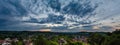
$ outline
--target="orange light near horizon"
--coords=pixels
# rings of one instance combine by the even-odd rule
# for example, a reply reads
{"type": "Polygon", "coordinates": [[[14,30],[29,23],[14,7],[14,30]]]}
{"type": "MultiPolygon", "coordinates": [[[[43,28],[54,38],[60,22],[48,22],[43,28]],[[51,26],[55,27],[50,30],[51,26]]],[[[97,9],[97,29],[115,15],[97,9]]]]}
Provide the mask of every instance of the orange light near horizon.
{"type": "Polygon", "coordinates": [[[80,30],[80,32],[88,32],[85,30],[80,30]]]}
{"type": "Polygon", "coordinates": [[[52,30],[50,29],[42,29],[38,31],[42,32],[50,32],[52,30]]]}

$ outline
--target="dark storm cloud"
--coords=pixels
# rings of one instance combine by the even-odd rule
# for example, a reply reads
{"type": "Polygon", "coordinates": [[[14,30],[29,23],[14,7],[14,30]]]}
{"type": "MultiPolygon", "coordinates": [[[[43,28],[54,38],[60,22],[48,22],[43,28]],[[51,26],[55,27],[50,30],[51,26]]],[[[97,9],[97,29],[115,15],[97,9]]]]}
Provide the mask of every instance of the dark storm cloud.
{"type": "MultiPolygon", "coordinates": [[[[49,7],[53,9],[53,12],[54,12],[56,13],[58,12],[61,13],[62,15],[58,16],[56,14],[53,14],[51,13],[51,14],[47,14],[48,16],[47,18],[43,18],[41,21],[36,19],[36,18],[31,18],[29,22],[31,21],[31,22],[34,22],[35,21],[36,23],[60,23],[61,24],[61,22],[63,22],[65,20],[65,17],[64,17],[66,13],[67,15],[73,15],[74,16],[74,15],[77,15],[78,17],[85,17],[85,16],[88,16],[88,18],[92,15],[92,13],[98,6],[97,4],[95,6],[92,6],[90,5],[90,1],[87,1],[85,3],[82,4],[82,3],[79,3],[82,2],[82,0],[79,0],[77,3],[76,1],[72,1],[70,2],[68,4],[64,6],[61,4],[60,0],[48,0],[48,1],[44,0],[43,2],[46,1],[47,3],[44,5],[47,6],[49,8],[49,7]],[[63,6],[63,8],[61,8],[63,6]],[[89,16],[88,15],[89,15],[89,16]]],[[[91,23],[90,21],[89,22],[86,22],[86,21],[82,21],[81,22],[80,21],[79,22],[75,20],[69,20],[69,21],[73,21],[79,23],[79,24],[90,24],[91,23]]],[[[39,7],[39,3],[37,7],[39,7]]],[[[35,12],[36,10],[35,11],[31,11],[37,13],[35,12]]],[[[39,11],[39,12],[42,12],[42,11],[39,11]]],[[[73,18],[71,17],[71,19],[73,18]]],[[[84,19],[87,20],[87,19],[84,19]]],[[[44,4],[44,3],[43,3],[44,4]]],[[[36,5],[37,5],[37,4],[36,5]]],[[[36,8],[36,7],[35,7],[36,8]]],[[[40,7],[41,8],[41,7],[40,7]]],[[[44,8],[43,8],[44,9],[44,8]]],[[[47,12],[46,12],[47,13],[47,12]]]]}
{"type": "MultiPolygon", "coordinates": [[[[75,31],[80,29],[87,30],[93,30],[91,29],[95,26],[100,26],[97,24],[102,23],[104,25],[104,22],[106,22],[109,20],[103,20],[105,19],[109,19],[106,17],[111,17],[112,15],[119,15],[119,13],[120,11],[118,11],[120,6],[116,7],[115,6],[119,4],[118,2],[120,1],[116,2],[118,3],[112,4],[115,3],[110,1],[110,2],[106,0],[107,1],[101,1],[89,0],[91,1],[85,0],[0,0],[0,30],[33,30],[46,29],[63,30],[69,30],[67,31],[71,30],[75,31]],[[99,5],[98,4],[99,2],[101,3],[101,2],[103,3],[99,5]]],[[[113,27],[107,26],[106,25],[102,27],[99,28],[102,29],[106,29],[111,28],[113,27]]],[[[117,16],[115,17],[119,18],[117,16]]]]}
{"type": "Polygon", "coordinates": [[[58,24],[62,24],[62,21],[66,20],[64,19],[66,18],[61,15],[58,16],[53,14],[48,15],[48,19],[47,17],[46,19],[41,21],[40,23],[51,23],[58,24]]]}
{"type": "Polygon", "coordinates": [[[49,6],[53,9],[58,12],[59,11],[61,10],[61,2],[60,4],[59,0],[50,0],[48,3],[49,6]]]}
{"type": "Polygon", "coordinates": [[[26,9],[22,6],[18,0],[0,0],[0,15],[4,15],[13,16],[22,16],[26,14],[27,13],[26,9]]]}
{"type": "Polygon", "coordinates": [[[4,30],[8,28],[8,29],[10,28],[6,26],[13,25],[19,23],[18,19],[17,21],[15,17],[21,17],[27,14],[27,10],[25,10],[25,8],[20,4],[19,0],[0,0],[0,29],[2,29],[3,27],[4,30]]]}
{"type": "Polygon", "coordinates": [[[87,2],[83,4],[79,3],[79,1],[77,2],[71,1],[73,2],[71,2],[66,6],[63,8],[63,13],[68,14],[76,15],[82,17],[86,16],[88,13],[92,13],[96,8],[98,5],[97,5],[94,7],[93,8],[90,4],[90,1],[87,2]]]}
{"type": "MultiPolygon", "coordinates": [[[[85,4],[81,4],[78,2],[71,2],[62,8],[60,7],[62,6],[59,0],[51,0],[45,1],[49,4],[45,5],[53,9],[53,11],[58,12],[64,15],[49,14],[48,13],[48,17],[46,18],[41,19],[41,21],[35,18],[30,17],[30,20],[24,21],[20,22],[22,21],[18,21],[21,20],[22,16],[29,16],[28,13],[28,11],[34,14],[32,10],[33,9],[29,9],[29,10],[27,9],[31,7],[26,8],[23,4],[22,5],[20,0],[0,0],[0,20],[1,30],[2,28],[9,29],[13,29],[11,28],[16,29],[20,29],[18,28],[23,29],[25,28],[25,27],[26,26],[20,25],[15,26],[17,25],[15,24],[19,24],[23,23],[24,25],[24,22],[29,23],[37,23],[41,24],[48,23],[58,24],[62,24],[65,19],[64,14],[68,14],[81,16],[82,17],[88,14],[88,13],[92,13],[95,9],[97,7],[92,7],[88,4],[91,2],[83,3],[85,4]],[[15,18],[20,18],[18,20],[15,18]],[[84,5],[84,9],[83,7],[84,5]]],[[[52,27],[50,28],[57,29],[67,29],[67,26],[65,27],[64,28],[65,24],[64,26],[56,27],[52,27]]],[[[86,24],[87,23],[88,25],[88,22],[78,22],[81,24],[86,24]]],[[[32,3],[35,4],[36,4],[38,0],[37,0],[32,3]]],[[[26,28],[29,29],[29,28],[32,29],[29,27],[33,27],[31,26],[27,27],[26,28]]],[[[31,5],[30,3],[29,7],[31,5]]],[[[27,4],[29,4],[28,2],[27,4]]]]}

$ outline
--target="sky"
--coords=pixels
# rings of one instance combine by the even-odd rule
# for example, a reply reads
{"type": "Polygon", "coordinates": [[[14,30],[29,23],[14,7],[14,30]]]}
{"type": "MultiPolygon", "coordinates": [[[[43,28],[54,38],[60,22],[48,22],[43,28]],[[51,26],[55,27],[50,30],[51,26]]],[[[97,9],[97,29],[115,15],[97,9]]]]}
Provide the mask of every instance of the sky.
{"type": "Polygon", "coordinates": [[[54,32],[78,32],[82,31],[95,32],[110,32],[115,30],[116,29],[120,29],[120,4],[120,0],[0,0],[0,31],[31,31],[48,30],[54,32]]]}

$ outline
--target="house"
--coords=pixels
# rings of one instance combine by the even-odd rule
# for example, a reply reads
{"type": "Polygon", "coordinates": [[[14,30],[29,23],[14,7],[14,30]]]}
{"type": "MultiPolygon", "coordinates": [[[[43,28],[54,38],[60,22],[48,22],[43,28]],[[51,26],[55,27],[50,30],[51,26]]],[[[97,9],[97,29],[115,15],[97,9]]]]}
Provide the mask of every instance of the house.
{"type": "Polygon", "coordinates": [[[4,40],[0,40],[0,45],[10,45],[12,44],[8,41],[4,40]]]}
{"type": "Polygon", "coordinates": [[[5,41],[1,44],[4,45],[10,45],[12,44],[8,41],[5,41]]]}
{"type": "Polygon", "coordinates": [[[33,42],[30,40],[24,40],[24,44],[27,45],[33,45],[33,42]]]}
{"type": "Polygon", "coordinates": [[[5,40],[0,40],[0,45],[3,43],[4,43],[5,40]]]}

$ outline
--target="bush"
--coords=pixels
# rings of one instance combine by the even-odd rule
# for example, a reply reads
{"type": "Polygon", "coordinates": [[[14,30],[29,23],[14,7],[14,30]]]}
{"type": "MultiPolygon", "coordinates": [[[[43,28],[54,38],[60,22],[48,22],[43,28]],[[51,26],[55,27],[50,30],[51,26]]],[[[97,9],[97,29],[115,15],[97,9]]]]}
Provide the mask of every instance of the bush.
{"type": "Polygon", "coordinates": [[[83,43],[81,42],[72,42],[67,45],[83,45],[83,43]]]}

